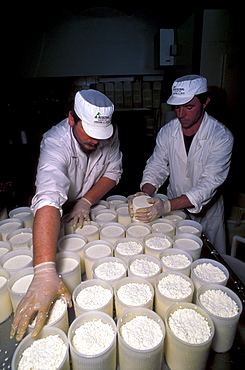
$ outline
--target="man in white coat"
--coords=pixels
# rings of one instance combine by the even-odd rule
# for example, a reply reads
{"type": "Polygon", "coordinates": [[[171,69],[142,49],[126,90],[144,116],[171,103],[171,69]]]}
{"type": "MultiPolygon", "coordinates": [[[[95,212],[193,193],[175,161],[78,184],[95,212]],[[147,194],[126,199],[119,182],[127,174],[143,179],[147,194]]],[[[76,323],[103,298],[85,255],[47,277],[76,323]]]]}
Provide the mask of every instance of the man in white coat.
{"type": "Polygon", "coordinates": [[[174,106],[177,118],[172,120],[159,131],[156,141],[156,145],[153,154],[148,160],[143,174],[143,178],[140,186],[142,191],[152,196],[168,178],[169,182],[167,191],[168,201],[165,202],[157,198],[150,199],[154,206],[143,209],[139,209],[135,217],[144,222],[148,222],[173,210],[185,209],[192,219],[202,224],[204,232],[219,253],[225,253],[226,249],[224,221],[224,209],[223,198],[219,191],[228,174],[231,158],[233,143],[233,136],[225,126],[206,113],[205,109],[210,100],[207,91],[207,81],[204,77],[196,75],[187,75],[176,80],[172,87],[172,94],[166,103],[174,106]]]}
{"type": "Polygon", "coordinates": [[[32,201],[32,209],[35,215],[33,231],[34,277],[26,295],[18,306],[12,326],[11,337],[15,335],[17,340],[21,340],[32,317],[37,313],[37,319],[33,334],[34,338],[38,333],[44,324],[50,305],[56,296],[64,295],[69,303],[71,299],[70,295],[57,273],[55,266],[55,259],[57,242],[60,229],[60,220],[63,213],[63,206],[68,204],[73,207],[66,217],[67,222],[73,219],[74,226],[82,226],[84,220],[90,221],[89,217],[90,207],[97,202],[112,188],[118,183],[122,171],[121,164],[122,156],[120,151],[117,131],[111,122],[114,109],[112,102],[103,94],[94,90],[82,90],[75,95],[74,110],[70,111],[68,117],[43,135],[41,146],[36,182],[36,193],[32,201]]]}

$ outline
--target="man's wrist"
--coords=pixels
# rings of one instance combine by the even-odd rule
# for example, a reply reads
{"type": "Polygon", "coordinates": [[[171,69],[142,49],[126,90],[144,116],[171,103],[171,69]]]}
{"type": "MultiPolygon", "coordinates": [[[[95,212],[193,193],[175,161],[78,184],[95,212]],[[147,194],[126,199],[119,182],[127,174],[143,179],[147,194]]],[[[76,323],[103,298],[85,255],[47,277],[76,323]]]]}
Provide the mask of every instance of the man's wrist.
{"type": "Polygon", "coordinates": [[[84,200],[91,206],[92,206],[92,203],[86,198],[84,197],[80,198],[84,200]]]}

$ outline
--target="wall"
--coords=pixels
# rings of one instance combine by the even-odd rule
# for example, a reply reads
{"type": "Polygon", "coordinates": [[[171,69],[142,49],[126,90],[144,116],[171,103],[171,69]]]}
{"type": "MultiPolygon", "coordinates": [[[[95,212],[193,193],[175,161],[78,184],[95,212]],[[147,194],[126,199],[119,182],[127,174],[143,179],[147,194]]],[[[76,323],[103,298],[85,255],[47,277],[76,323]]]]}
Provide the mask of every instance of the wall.
{"type": "Polygon", "coordinates": [[[244,101],[244,84],[245,82],[244,63],[242,54],[244,42],[243,37],[244,33],[243,26],[244,21],[242,13],[235,9],[231,10],[204,10],[202,46],[201,53],[200,73],[208,79],[208,84],[212,99],[210,104],[212,108],[211,114],[227,125],[232,132],[235,140],[234,144],[232,164],[229,179],[229,197],[231,198],[237,192],[245,193],[245,180],[242,174],[244,165],[241,161],[244,157],[245,130],[243,109],[244,101]]]}
{"type": "Polygon", "coordinates": [[[160,72],[154,69],[154,36],[161,26],[159,21],[153,22],[145,17],[133,16],[120,16],[113,16],[96,17],[88,16],[73,16],[46,27],[42,33],[37,33],[34,37],[29,34],[25,43],[25,35],[21,41],[23,43],[20,75],[26,77],[50,77],[104,75],[156,74],[160,72]]]}

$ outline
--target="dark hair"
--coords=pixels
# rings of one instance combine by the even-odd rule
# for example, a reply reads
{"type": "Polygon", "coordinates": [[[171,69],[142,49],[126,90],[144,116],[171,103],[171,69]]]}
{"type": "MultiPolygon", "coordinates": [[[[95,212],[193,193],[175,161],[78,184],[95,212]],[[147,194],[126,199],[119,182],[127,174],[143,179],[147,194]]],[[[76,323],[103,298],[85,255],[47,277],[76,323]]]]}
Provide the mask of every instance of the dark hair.
{"type": "Polygon", "coordinates": [[[209,99],[209,93],[207,90],[206,92],[196,95],[195,95],[199,100],[201,103],[201,104],[205,104],[207,99],[208,97],[209,99]]]}
{"type": "Polygon", "coordinates": [[[74,120],[75,124],[77,124],[80,120],[81,122],[81,118],[79,118],[75,111],[72,109],[70,112],[74,120]]]}

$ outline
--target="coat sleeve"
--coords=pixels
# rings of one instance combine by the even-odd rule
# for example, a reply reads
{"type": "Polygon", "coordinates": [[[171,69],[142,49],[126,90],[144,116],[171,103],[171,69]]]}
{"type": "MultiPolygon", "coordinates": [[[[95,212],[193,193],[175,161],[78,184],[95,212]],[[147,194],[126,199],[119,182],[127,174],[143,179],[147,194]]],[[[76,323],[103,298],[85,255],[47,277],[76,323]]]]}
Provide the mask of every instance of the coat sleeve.
{"type": "Polygon", "coordinates": [[[217,191],[218,187],[221,186],[226,179],[229,171],[230,166],[233,143],[233,137],[231,133],[227,129],[223,131],[223,135],[218,135],[214,138],[213,145],[210,147],[206,163],[204,165],[202,173],[196,186],[192,188],[184,193],[195,207],[188,209],[191,213],[198,213],[202,210],[203,206],[207,204],[213,197],[217,191]]]}
{"type": "Polygon", "coordinates": [[[122,154],[120,150],[120,143],[118,137],[118,132],[117,127],[113,136],[110,143],[110,147],[107,159],[108,159],[108,164],[104,173],[103,176],[114,180],[117,185],[121,177],[122,171],[122,154]]]}
{"type": "Polygon", "coordinates": [[[169,156],[168,146],[169,144],[167,139],[168,135],[166,128],[167,127],[163,127],[159,132],[156,139],[156,145],[154,149],[153,153],[149,159],[147,160],[145,168],[143,172],[143,177],[140,186],[141,190],[144,184],[149,183],[155,187],[157,192],[160,186],[162,186],[167,179],[169,175],[169,161],[168,154],[169,156]]]}
{"type": "Polygon", "coordinates": [[[33,198],[31,207],[34,213],[40,208],[47,205],[56,207],[62,213],[62,206],[67,199],[67,195],[69,190],[70,182],[67,176],[66,163],[67,160],[64,149],[59,141],[51,137],[47,137],[42,140],[40,148],[40,153],[37,171],[36,182],[36,192],[33,198]]]}

